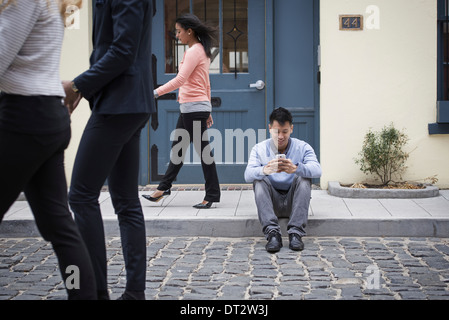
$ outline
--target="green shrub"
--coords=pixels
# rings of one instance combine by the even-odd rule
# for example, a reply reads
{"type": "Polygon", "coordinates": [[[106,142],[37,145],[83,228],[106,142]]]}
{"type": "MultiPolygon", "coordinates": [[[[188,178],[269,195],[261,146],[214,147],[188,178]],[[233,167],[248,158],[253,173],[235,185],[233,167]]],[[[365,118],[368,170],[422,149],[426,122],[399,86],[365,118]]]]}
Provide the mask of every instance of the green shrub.
{"type": "Polygon", "coordinates": [[[355,159],[355,163],[360,165],[360,170],[366,174],[372,174],[378,177],[383,184],[386,185],[393,181],[393,177],[398,177],[402,179],[401,175],[406,169],[405,163],[409,156],[409,154],[403,150],[403,148],[409,140],[406,134],[394,128],[393,124],[387,127],[385,127],[379,132],[374,132],[370,129],[365,136],[363,144],[362,150],[359,154],[359,158],[355,159]]]}

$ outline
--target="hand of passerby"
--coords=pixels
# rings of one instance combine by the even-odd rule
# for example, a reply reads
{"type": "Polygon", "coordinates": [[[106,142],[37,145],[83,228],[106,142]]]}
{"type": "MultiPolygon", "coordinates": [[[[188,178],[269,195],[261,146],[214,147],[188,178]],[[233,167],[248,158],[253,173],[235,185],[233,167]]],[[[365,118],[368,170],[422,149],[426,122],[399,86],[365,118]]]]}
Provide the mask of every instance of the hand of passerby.
{"type": "Polygon", "coordinates": [[[72,87],[72,82],[70,81],[62,81],[62,83],[66,96],[64,100],[64,104],[68,109],[70,114],[73,114],[72,113],[78,105],[79,103],[82,98],[82,96],[80,92],[75,92],[72,87]]]}

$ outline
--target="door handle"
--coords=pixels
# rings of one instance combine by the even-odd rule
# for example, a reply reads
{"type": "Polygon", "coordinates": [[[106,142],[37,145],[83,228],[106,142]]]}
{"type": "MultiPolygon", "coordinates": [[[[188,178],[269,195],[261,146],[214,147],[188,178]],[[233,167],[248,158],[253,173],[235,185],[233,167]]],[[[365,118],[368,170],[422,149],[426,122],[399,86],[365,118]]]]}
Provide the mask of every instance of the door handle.
{"type": "Polygon", "coordinates": [[[263,90],[265,87],[265,83],[261,80],[256,81],[258,82],[249,85],[250,88],[256,88],[258,90],[263,90]]]}

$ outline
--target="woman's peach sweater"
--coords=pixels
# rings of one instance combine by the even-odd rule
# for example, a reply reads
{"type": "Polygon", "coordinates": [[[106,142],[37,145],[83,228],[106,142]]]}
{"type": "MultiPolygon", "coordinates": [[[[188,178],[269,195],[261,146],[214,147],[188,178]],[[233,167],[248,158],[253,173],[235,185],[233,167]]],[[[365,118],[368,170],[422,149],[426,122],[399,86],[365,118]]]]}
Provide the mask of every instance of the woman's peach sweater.
{"type": "Polygon", "coordinates": [[[179,68],[179,71],[176,77],[160,87],[156,89],[158,96],[161,96],[179,88],[179,92],[178,99],[179,103],[207,101],[211,101],[211,92],[209,74],[210,60],[207,56],[201,43],[196,43],[189,48],[184,54],[184,56],[179,68]]]}

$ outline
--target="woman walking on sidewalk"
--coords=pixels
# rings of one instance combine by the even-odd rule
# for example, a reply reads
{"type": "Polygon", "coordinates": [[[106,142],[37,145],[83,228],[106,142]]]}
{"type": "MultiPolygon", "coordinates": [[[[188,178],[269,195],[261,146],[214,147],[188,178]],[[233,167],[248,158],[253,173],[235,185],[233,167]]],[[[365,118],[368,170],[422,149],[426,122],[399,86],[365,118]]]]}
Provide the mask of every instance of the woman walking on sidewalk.
{"type": "Polygon", "coordinates": [[[204,139],[206,130],[213,125],[209,71],[212,45],[215,40],[215,29],[209,27],[202,22],[193,14],[186,14],[176,19],[176,36],[182,43],[189,46],[180,65],[179,72],[175,78],[155,90],[156,98],[179,88],[180,115],[176,127],[178,140],[173,142],[171,150],[180,150],[179,153],[173,153],[167,170],[157,189],[151,196],[143,195],[143,197],[153,202],[157,202],[171,193],[170,189],[182,166],[187,147],[193,142],[195,148],[201,159],[202,168],[205,180],[205,188],[206,194],[203,201],[193,207],[200,209],[209,209],[213,202],[220,202],[220,187],[216,167],[210,147],[208,138],[204,139]],[[193,137],[194,128],[197,124],[201,129],[201,137],[193,137]],[[187,145],[186,142],[181,133],[184,129],[188,132],[190,138],[187,145]],[[176,145],[183,143],[182,148],[176,145]]]}
{"type": "Polygon", "coordinates": [[[60,270],[65,283],[69,275],[75,274],[67,270],[78,270],[79,284],[67,289],[69,299],[96,299],[95,277],[87,250],[69,210],[67,199],[67,187],[64,166],[64,151],[69,143],[71,134],[69,113],[62,101],[65,94],[59,76],[59,63],[64,31],[63,18],[68,6],[81,6],[81,0],[65,0],[61,1],[49,0],[0,0],[0,182],[0,221],[23,189],[31,208],[38,228],[43,238],[51,243],[58,259],[60,270]]]}

